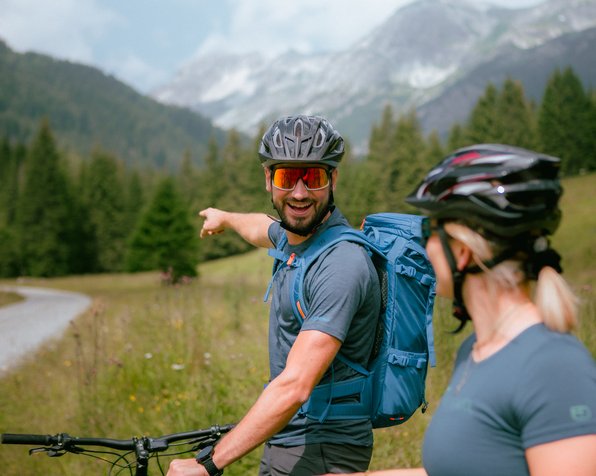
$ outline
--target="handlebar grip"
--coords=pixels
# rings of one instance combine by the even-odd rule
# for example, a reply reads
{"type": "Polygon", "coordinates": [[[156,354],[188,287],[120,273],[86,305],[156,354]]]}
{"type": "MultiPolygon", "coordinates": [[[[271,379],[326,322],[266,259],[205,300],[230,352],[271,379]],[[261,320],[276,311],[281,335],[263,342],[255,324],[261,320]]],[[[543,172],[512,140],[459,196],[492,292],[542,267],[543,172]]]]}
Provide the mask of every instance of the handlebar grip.
{"type": "Polygon", "coordinates": [[[45,435],[23,434],[1,434],[1,444],[21,444],[28,445],[26,444],[37,445],[48,445],[52,444],[52,439],[51,435],[45,435]]]}

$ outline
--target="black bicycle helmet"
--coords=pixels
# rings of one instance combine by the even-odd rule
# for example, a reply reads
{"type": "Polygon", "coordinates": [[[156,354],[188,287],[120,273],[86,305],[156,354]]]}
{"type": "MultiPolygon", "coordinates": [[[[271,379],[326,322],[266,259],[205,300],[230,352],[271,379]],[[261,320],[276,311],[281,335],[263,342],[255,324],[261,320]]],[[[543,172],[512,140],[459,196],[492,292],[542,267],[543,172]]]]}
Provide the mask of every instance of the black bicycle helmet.
{"type": "Polygon", "coordinates": [[[557,158],[520,148],[497,144],[479,144],[457,150],[432,169],[413,193],[406,198],[407,202],[423,210],[431,217],[439,221],[438,234],[453,277],[454,296],[453,303],[453,314],[460,322],[458,333],[470,318],[463,300],[463,283],[467,274],[479,273],[521,253],[525,255],[524,270],[528,279],[535,279],[543,266],[549,266],[561,273],[560,255],[550,247],[545,236],[553,233],[559,225],[561,214],[558,203],[562,190],[558,177],[560,162],[557,158]],[[441,222],[455,220],[464,223],[499,245],[499,253],[493,258],[484,262],[482,267],[476,266],[458,270],[449,243],[449,237],[441,222]]]}
{"type": "Polygon", "coordinates": [[[410,204],[422,209],[432,218],[460,220],[493,239],[510,240],[521,235],[540,236],[552,234],[559,225],[561,214],[558,203],[562,190],[558,177],[560,159],[521,148],[497,144],[481,144],[460,149],[451,154],[430,171],[422,182],[406,200],[410,204]]]}
{"type": "Polygon", "coordinates": [[[298,115],[283,117],[273,123],[263,136],[258,152],[263,165],[267,167],[281,163],[295,162],[304,163],[321,163],[333,168],[337,167],[344,154],[344,142],[342,137],[336,129],[324,118],[317,116],[298,115]]]}

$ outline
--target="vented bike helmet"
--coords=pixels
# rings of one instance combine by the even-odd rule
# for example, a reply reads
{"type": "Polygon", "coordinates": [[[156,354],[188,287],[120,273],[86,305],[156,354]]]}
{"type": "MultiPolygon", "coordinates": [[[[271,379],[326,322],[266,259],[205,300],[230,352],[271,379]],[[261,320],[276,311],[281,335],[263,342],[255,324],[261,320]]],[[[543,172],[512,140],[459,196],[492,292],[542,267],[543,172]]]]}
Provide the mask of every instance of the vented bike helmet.
{"type": "Polygon", "coordinates": [[[283,117],[273,123],[263,136],[258,152],[263,165],[269,167],[282,163],[321,163],[335,169],[343,157],[344,151],[344,142],[342,137],[336,129],[324,118],[317,116],[298,115],[283,117]]]}
{"type": "Polygon", "coordinates": [[[497,144],[482,144],[459,149],[446,158],[431,170],[422,182],[406,200],[410,204],[422,209],[430,216],[437,219],[458,219],[492,238],[511,239],[523,234],[542,235],[552,234],[559,225],[561,214],[558,203],[562,190],[558,177],[560,159],[521,148],[497,144]]]}
{"type": "Polygon", "coordinates": [[[549,247],[546,236],[552,234],[560,224],[561,214],[558,203],[563,191],[558,178],[560,159],[521,148],[498,144],[480,144],[460,149],[451,154],[431,170],[413,193],[405,199],[408,203],[423,210],[427,214],[439,222],[439,236],[453,275],[454,289],[454,314],[461,322],[460,330],[469,316],[463,304],[462,291],[465,274],[482,272],[479,266],[458,270],[448,242],[448,237],[440,222],[455,220],[463,223],[499,245],[499,255],[484,263],[484,269],[489,268],[520,253],[525,255],[525,272],[528,279],[535,279],[542,266],[550,266],[560,272],[560,256],[549,247]]]}

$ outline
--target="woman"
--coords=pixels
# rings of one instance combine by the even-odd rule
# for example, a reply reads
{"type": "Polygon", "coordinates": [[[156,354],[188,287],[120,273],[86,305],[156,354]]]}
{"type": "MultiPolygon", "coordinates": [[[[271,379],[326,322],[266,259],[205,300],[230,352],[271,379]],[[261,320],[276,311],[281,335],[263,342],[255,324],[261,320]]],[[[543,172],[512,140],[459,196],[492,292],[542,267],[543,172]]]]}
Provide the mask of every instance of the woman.
{"type": "Polygon", "coordinates": [[[463,326],[469,318],[475,331],[459,349],[451,381],[426,432],[423,449],[423,469],[380,471],[377,475],[557,475],[596,476],[596,365],[591,355],[570,332],[576,324],[576,299],[560,275],[559,256],[549,245],[547,237],[557,229],[561,215],[558,204],[562,190],[558,179],[559,159],[526,150],[500,145],[477,145],[457,151],[433,168],[407,201],[430,215],[425,225],[426,249],[437,276],[437,294],[453,299],[455,315],[463,326]]]}

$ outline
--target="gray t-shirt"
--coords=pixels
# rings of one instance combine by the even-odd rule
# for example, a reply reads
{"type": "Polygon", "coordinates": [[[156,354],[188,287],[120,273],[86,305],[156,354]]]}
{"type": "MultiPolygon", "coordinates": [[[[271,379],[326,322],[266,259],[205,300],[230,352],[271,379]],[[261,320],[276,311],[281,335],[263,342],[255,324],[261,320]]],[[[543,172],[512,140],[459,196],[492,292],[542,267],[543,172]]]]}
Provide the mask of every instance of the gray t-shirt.
{"type": "MultiPolygon", "coordinates": [[[[270,378],[273,379],[281,373],[285,366],[288,354],[300,330],[317,330],[333,336],[342,342],[341,353],[354,362],[366,366],[370,357],[380,308],[380,294],[378,276],[369,256],[362,247],[353,243],[343,241],[324,252],[312,265],[304,277],[304,295],[307,302],[308,311],[302,327],[292,311],[290,286],[294,268],[284,267],[277,273],[273,282],[269,326],[269,344],[270,378]]],[[[331,421],[321,423],[296,414],[284,429],[269,441],[274,444],[290,446],[319,443],[355,444],[365,446],[372,446],[372,427],[369,420],[331,421]]],[[[284,251],[299,256],[309,247],[315,237],[330,226],[349,225],[343,216],[336,208],[331,216],[322,224],[313,237],[296,246],[286,245],[284,251]]],[[[338,382],[359,374],[336,359],[333,365],[333,380],[338,382]]],[[[276,245],[284,232],[279,223],[273,223],[269,230],[269,237],[276,245]]],[[[331,379],[329,369],[321,382],[327,382],[331,379]]]]}
{"type": "Polygon", "coordinates": [[[594,359],[574,336],[550,331],[540,323],[527,329],[494,355],[478,363],[470,357],[475,335],[470,336],[462,345],[459,351],[452,379],[426,432],[423,450],[423,464],[429,475],[452,476],[485,475],[504,476],[529,474],[524,451],[533,446],[571,437],[596,433],[596,367],[594,359]]]}

